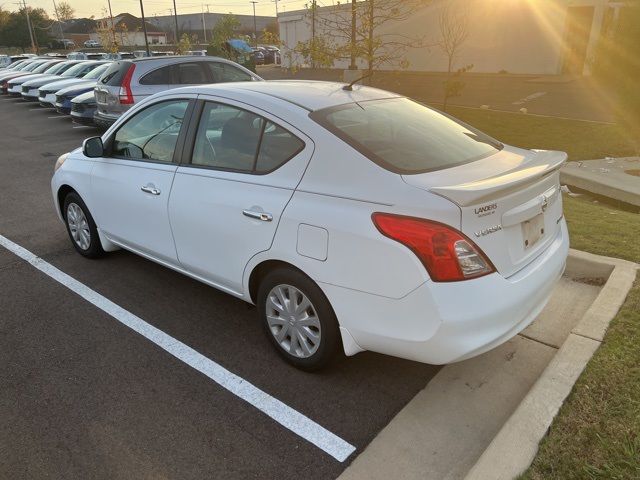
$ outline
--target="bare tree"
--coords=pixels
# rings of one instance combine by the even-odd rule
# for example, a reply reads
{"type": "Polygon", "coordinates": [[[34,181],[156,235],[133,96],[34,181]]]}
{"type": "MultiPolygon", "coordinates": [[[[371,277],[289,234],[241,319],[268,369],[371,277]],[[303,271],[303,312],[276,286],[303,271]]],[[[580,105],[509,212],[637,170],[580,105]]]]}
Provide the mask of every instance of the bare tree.
{"type": "Polygon", "coordinates": [[[68,2],[61,2],[57,4],[57,16],[59,20],[63,23],[73,19],[75,15],[75,11],[68,2]]]}
{"type": "Polygon", "coordinates": [[[316,9],[310,7],[308,17],[313,34],[310,40],[298,44],[294,50],[297,54],[307,53],[306,61],[324,66],[331,66],[336,60],[349,60],[352,55],[363,62],[370,72],[384,66],[399,68],[407,68],[406,52],[410,49],[426,46],[424,35],[414,36],[402,33],[401,23],[411,17],[419,9],[429,4],[432,0],[362,0],[353,5],[349,3],[316,9]],[[398,29],[382,28],[398,22],[398,29]],[[355,9],[356,23],[352,25],[352,13],[355,9]]]}
{"type": "Polygon", "coordinates": [[[441,10],[439,17],[439,23],[440,37],[438,45],[445,54],[448,62],[447,75],[445,82],[443,108],[446,112],[447,105],[449,98],[459,96],[465,84],[459,80],[461,76],[473,67],[473,65],[467,65],[454,71],[455,62],[461,51],[461,50],[469,35],[469,24],[466,12],[461,11],[450,5],[445,5],[441,10]]]}

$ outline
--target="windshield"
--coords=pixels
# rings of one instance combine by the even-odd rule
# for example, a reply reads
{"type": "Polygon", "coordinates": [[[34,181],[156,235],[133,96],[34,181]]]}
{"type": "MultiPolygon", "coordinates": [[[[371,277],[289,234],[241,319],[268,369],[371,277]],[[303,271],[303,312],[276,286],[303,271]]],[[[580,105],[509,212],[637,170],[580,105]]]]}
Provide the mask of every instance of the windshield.
{"type": "Polygon", "coordinates": [[[449,168],[474,161],[495,153],[502,148],[502,144],[477,130],[449,116],[407,98],[394,98],[347,104],[313,112],[310,117],[383,168],[399,174],[416,174],[449,168]]]}
{"type": "Polygon", "coordinates": [[[31,72],[37,68],[41,67],[46,64],[43,62],[36,62],[29,64],[24,70],[24,71],[31,72]]]}
{"type": "Polygon", "coordinates": [[[74,63],[68,62],[61,62],[50,69],[46,72],[49,74],[55,75],[63,72],[70,68],[73,64],[74,63]]]}
{"type": "Polygon", "coordinates": [[[97,79],[108,69],[109,65],[110,64],[103,64],[99,66],[98,66],[82,77],[84,79],[97,79]]]}
{"type": "Polygon", "coordinates": [[[82,62],[75,65],[65,72],[64,76],[67,77],[75,77],[81,74],[82,72],[87,70],[88,66],[87,62],[82,62]]]}
{"type": "Polygon", "coordinates": [[[60,62],[45,62],[45,63],[41,65],[33,70],[31,71],[34,73],[41,73],[46,72],[50,69],[57,65],[60,62]]]}

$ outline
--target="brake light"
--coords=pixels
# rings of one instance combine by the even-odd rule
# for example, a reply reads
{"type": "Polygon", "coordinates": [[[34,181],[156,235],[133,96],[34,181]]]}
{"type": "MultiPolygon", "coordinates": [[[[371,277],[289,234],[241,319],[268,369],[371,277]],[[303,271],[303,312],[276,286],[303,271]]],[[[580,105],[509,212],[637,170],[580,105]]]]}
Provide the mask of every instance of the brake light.
{"type": "Polygon", "coordinates": [[[449,226],[436,222],[418,218],[384,213],[374,213],[372,217],[373,223],[382,234],[402,244],[414,252],[427,270],[432,280],[439,282],[450,282],[476,278],[495,272],[494,266],[479,248],[461,232],[449,226]]]}
{"type": "Polygon", "coordinates": [[[131,81],[135,68],[135,64],[131,64],[124,77],[120,88],[119,97],[120,104],[125,105],[129,105],[134,103],[134,100],[131,88],[131,81]]]}

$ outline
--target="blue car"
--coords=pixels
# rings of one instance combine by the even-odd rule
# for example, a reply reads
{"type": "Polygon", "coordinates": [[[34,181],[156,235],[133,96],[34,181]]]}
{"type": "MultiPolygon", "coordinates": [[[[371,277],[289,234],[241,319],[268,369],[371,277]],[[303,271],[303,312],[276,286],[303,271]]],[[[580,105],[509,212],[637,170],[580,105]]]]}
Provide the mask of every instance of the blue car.
{"type": "Polygon", "coordinates": [[[79,84],[64,88],[56,92],[55,103],[56,111],[61,114],[70,115],[72,106],[71,100],[81,94],[88,92],[92,92],[95,86],[95,82],[79,84]]]}

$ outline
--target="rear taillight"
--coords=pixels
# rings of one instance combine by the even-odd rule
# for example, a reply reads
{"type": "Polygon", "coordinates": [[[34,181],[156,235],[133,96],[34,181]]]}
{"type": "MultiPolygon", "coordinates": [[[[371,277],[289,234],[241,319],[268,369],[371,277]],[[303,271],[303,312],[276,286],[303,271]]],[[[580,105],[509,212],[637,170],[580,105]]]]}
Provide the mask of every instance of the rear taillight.
{"type": "Polygon", "coordinates": [[[451,227],[440,223],[418,218],[384,213],[373,213],[372,218],[373,222],[382,234],[402,244],[415,253],[427,270],[432,280],[440,282],[449,282],[477,278],[495,272],[495,268],[478,247],[462,233],[451,227]]]}
{"type": "Polygon", "coordinates": [[[120,104],[126,105],[130,105],[134,103],[134,100],[131,88],[131,81],[135,68],[135,64],[131,64],[124,77],[120,88],[119,97],[120,104]]]}

